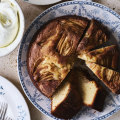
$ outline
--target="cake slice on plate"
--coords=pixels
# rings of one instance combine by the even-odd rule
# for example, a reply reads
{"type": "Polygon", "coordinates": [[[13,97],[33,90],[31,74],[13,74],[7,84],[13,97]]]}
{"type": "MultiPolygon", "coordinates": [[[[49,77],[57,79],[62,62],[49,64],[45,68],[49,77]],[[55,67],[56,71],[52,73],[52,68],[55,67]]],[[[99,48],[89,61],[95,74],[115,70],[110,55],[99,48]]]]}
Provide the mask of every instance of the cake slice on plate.
{"type": "Polygon", "coordinates": [[[80,109],[82,104],[81,94],[79,94],[78,89],[76,86],[77,86],[77,80],[76,71],[74,71],[72,70],[65,80],[58,89],[52,97],[51,108],[51,113],[55,116],[62,119],[69,119],[73,117],[80,109]]]}
{"type": "Polygon", "coordinates": [[[79,55],[84,54],[88,52],[92,49],[93,49],[98,46],[106,42],[107,42],[109,37],[108,36],[108,31],[102,24],[95,20],[91,20],[91,22],[85,34],[79,44],[77,48],[77,53],[79,58],[79,55]]]}
{"type": "Polygon", "coordinates": [[[118,56],[119,56],[118,47],[116,45],[113,45],[109,46],[98,49],[88,52],[89,53],[79,55],[79,58],[83,59],[83,60],[96,63],[101,65],[105,67],[116,69],[117,68],[118,56]]]}
{"type": "Polygon", "coordinates": [[[106,97],[106,91],[92,79],[91,79],[89,74],[87,74],[83,71],[82,70],[78,70],[77,73],[79,77],[78,83],[79,87],[79,91],[82,97],[83,103],[83,104],[99,111],[102,111],[102,109],[103,111],[104,101],[106,97]]]}
{"type": "Polygon", "coordinates": [[[115,71],[102,66],[94,63],[88,62],[86,62],[86,64],[91,70],[104,84],[114,93],[120,93],[120,73],[115,71]]]}
{"type": "Polygon", "coordinates": [[[55,116],[59,118],[65,119],[69,119],[75,115],[80,109],[82,104],[84,104],[86,106],[90,107],[99,111],[102,111],[104,103],[105,97],[106,97],[106,93],[103,89],[103,88],[98,85],[94,80],[89,79],[87,76],[83,71],[76,68],[74,68],[69,74],[65,80],[60,86],[52,97],[51,109],[51,113],[55,116]]]}

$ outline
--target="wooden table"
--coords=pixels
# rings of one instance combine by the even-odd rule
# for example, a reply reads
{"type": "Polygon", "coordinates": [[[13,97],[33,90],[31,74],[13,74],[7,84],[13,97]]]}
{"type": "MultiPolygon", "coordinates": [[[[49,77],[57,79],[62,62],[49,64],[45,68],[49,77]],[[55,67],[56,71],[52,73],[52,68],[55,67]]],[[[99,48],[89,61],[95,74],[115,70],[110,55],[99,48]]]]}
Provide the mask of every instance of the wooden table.
{"type": "MultiPolygon", "coordinates": [[[[31,118],[31,120],[52,120],[52,119],[46,116],[37,110],[30,102],[25,95],[23,91],[18,78],[17,69],[17,58],[19,45],[12,53],[4,57],[1,57],[0,60],[0,75],[7,78],[8,79],[19,89],[25,98],[27,102],[28,106],[30,110],[31,118]]],[[[21,0],[17,0],[17,1],[21,7],[23,11],[25,18],[26,23],[25,25],[25,29],[27,29],[30,24],[35,18],[37,16],[42,12],[49,7],[51,6],[39,6],[33,5],[26,3],[21,0]]],[[[101,3],[113,9],[120,14],[120,0],[93,0],[93,1],[101,3]]],[[[120,120],[120,110],[119,112],[115,114],[111,117],[106,120],[120,120]]]]}

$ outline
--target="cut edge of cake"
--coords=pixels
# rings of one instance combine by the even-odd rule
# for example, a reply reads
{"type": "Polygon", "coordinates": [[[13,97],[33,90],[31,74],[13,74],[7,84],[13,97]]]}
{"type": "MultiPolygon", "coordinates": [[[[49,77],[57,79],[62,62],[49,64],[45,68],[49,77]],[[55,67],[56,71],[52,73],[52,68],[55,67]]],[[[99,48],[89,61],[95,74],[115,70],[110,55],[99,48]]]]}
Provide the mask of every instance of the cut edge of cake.
{"type": "Polygon", "coordinates": [[[119,94],[120,92],[120,73],[108,68],[102,66],[91,62],[87,62],[86,60],[86,64],[89,69],[103,82],[106,86],[107,87],[114,93],[119,94]]]}
{"type": "Polygon", "coordinates": [[[89,76],[88,76],[89,74],[87,73],[87,76],[82,70],[78,70],[79,79],[78,83],[79,81],[79,94],[80,92],[82,97],[83,103],[84,105],[92,108],[99,111],[102,111],[104,106],[104,102],[106,97],[106,91],[92,79],[91,80],[89,76]]]}
{"type": "Polygon", "coordinates": [[[90,51],[92,50],[90,49],[95,49],[97,47],[101,45],[109,40],[109,33],[108,35],[109,31],[108,32],[107,27],[102,25],[100,22],[93,19],[92,19],[89,25],[89,26],[86,31],[83,37],[79,43],[77,49],[77,51],[76,49],[78,55],[85,54],[90,51]]]}
{"type": "Polygon", "coordinates": [[[73,73],[68,75],[68,76],[65,81],[63,81],[62,85],[60,85],[56,92],[54,94],[51,99],[51,114],[59,118],[64,119],[70,119],[75,115],[78,113],[81,108],[82,104],[82,100],[80,95],[75,85],[78,82],[73,80],[75,79],[73,79],[74,77],[70,75],[74,75],[72,74],[76,72],[74,70],[73,73]]]}
{"type": "Polygon", "coordinates": [[[112,46],[103,47],[89,52],[85,54],[80,55],[77,57],[86,61],[93,62],[101,65],[105,67],[116,69],[117,69],[118,66],[117,65],[118,60],[119,56],[119,53],[117,45],[110,45],[112,46]]]}

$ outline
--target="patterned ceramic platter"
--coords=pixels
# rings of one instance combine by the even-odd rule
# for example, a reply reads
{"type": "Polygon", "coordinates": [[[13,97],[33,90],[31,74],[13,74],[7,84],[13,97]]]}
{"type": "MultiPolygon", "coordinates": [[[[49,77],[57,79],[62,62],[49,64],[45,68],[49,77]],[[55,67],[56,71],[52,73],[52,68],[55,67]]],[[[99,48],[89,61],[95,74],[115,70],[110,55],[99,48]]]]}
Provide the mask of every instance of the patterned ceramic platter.
{"type": "MultiPolygon", "coordinates": [[[[29,99],[34,105],[37,108],[45,114],[53,118],[58,120],[58,118],[56,118],[50,114],[50,100],[48,99],[37,90],[32,83],[28,74],[26,62],[27,53],[29,44],[33,36],[40,27],[49,20],[50,20],[59,16],[68,15],[74,15],[83,16],[88,18],[91,19],[93,18],[99,21],[100,21],[107,26],[113,35],[117,40],[118,44],[120,43],[120,16],[115,12],[110,9],[109,8],[97,3],[92,2],[74,1],[69,1],[54,6],[48,9],[38,16],[33,22],[28,29],[24,36],[20,47],[18,59],[18,68],[20,80],[24,91],[28,97],[29,99]]],[[[82,120],[92,120],[90,119],[99,120],[104,119],[110,116],[119,110],[120,110],[120,95],[114,95],[111,93],[110,92],[106,99],[104,107],[104,109],[102,112],[98,112],[92,109],[84,107],[77,115],[73,117],[73,119],[82,120]]]]}
{"type": "Polygon", "coordinates": [[[6,103],[8,104],[8,108],[7,111],[6,116],[11,118],[13,120],[30,120],[30,115],[28,107],[22,95],[16,87],[10,82],[5,78],[4,79],[1,75],[0,77],[0,103],[6,103]]]}

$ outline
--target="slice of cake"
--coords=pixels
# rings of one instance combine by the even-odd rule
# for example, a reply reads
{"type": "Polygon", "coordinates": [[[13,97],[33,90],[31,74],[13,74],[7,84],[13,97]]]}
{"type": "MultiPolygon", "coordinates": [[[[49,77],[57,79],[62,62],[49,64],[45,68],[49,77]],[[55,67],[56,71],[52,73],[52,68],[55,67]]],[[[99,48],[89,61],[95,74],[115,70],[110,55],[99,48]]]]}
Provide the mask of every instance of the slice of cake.
{"type": "Polygon", "coordinates": [[[114,93],[120,93],[120,73],[115,71],[99,65],[94,63],[88,62],[86,62],[86,64],[91,70],[104,84],[114,93]]]}
{"type": "Polygon", "coordinates": [[[80,58],[86,61],[93,62],[101,65],[106,67],[116,69],[117,67],[119,52],[118,51],[118,47],[116,45],[113,45],[109,46],[98,49],[91,51],[86,54],[82,54],[78,56],[80,58]]]}
{"type": "Polygon", "coordinates": [[[100,111],[102,111],[104,105],[104,101],[106,96],[106,93],[102,87],[101,87],[94,81],[93,80],[91,81],[90,77],[83,71],[76,68],[69,73],[69,74],[65,80],[52,97],[51,109],[51,113],[55,116],[59,118],[65,119],[69,119],[71,118],[80,110],[82,103],[87,106],[97,110],[100,111]]]}
{"type": "Polygon", "coordinates": [[[70,60],[60,57],[61,56],[54,54],[56,55],[51,55],[50,57],[48,56],[39,60],[39,64],[37,64],[37,65],[34,69],[33,78],[36,82],[36,84],[41,92],[48,97],[51,97],[55,91],[56,89],[61,83],[65,78],[70,71],[73,65],[72,61],[69,59],[70,60]]]}
{"type": "Polygon", "coordinates": [[[72,54],[75,53],[76,49],[81,38],[88,24],[89,20],[86,18],[74,16],[72,17],[66,16],[63,20],[61,17],[60,21],[59,19],[62,29],[61,33],[62,32],[61,36],[57,45],[57,49],[60,54],[64,56],[67,56],[72,54]]]}
{"type": "Polygon", "coordinates": [[[51,108],[51,114],[52,114],[57,117],[63,119],[70,119],[80,110],[82,103],[81,95],[79,93],[76,86],[77,81],[75,73],[77,71],[72,71],[67,77],[66,79],[55,93],[52,97],[51,108]]]}
{"type": "Polygon", "coordinates": [[[102,111],[104,105],[104,101],[106,96],[106,91],[94,81],[93,80],[92,78],[91,80],[89,74],[85,75],[87,74],[83,72],[85,71],[80,70],[78,71],[77,72],[78,76],[79,74],[79,84],[78,82],[79,86],[79,91],[82,97],[83,103],[83,104],[99,111],[102,111]]]}
{"type": "Polygon", "coordinates": [[[108,35],[107,31],[108,32],[107,30],[102,24],[95,20],[91,20],[90,26],[88,28],[85,34],[79,44],[77,48],[77,53],[79,58],[79,55],[84,54],[88,52],[92,49],[106,42],[107,40],[108,42],[108,35]]]}

